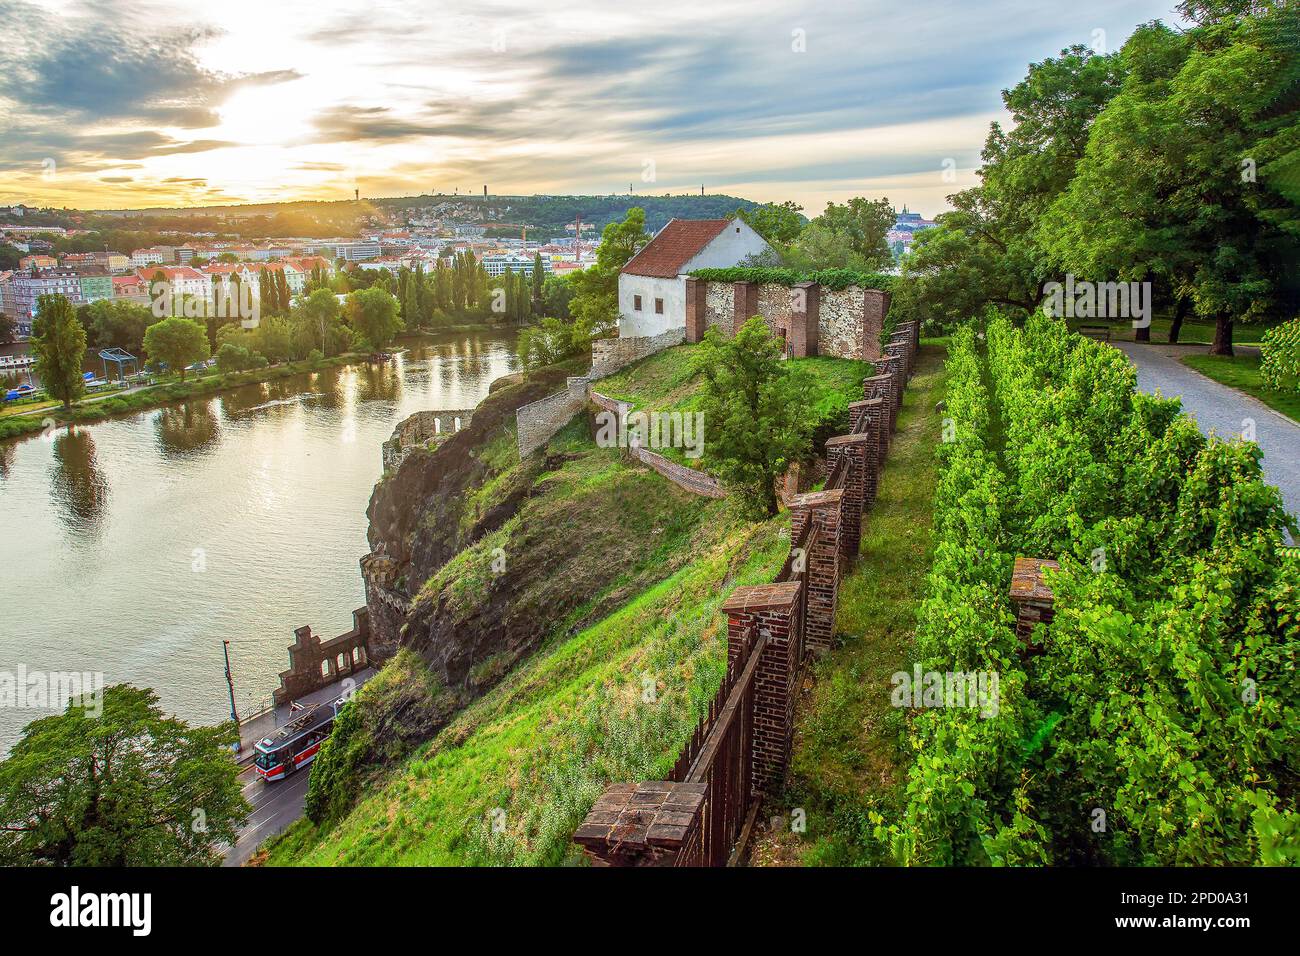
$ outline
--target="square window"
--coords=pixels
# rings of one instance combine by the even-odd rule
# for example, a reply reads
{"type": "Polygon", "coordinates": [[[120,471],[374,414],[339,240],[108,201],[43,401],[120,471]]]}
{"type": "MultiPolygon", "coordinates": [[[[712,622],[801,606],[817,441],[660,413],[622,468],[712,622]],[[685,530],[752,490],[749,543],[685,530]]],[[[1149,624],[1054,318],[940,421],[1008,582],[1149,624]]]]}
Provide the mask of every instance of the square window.
{"type": "Polygon", "coordinates": [[[655,298],[655,310],[656,314],[663,314],[664,310],[664,300],[661,298],[655,298]]]}
{"type": "Polygon", "coordinates": [[[642,309],[642,297],[639,295],[634,295],[634,310],[639,311],[642,309]]]}

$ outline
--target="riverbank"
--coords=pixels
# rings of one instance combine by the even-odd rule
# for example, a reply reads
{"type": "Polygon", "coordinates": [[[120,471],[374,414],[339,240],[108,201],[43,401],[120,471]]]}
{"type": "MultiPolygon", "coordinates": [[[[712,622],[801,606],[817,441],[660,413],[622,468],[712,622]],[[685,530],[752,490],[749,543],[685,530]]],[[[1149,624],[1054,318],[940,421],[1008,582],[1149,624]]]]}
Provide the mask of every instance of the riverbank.
{"type": "MultiPolygon", "coordinates": [[[[29,410],[17,411],[0,419],[0,442],[45,430],[51,420],[56,425],[98,421],[120,415],[150,410],[180,401],[208,397],[245,386],[272,381],[295,375],[341,366],[367,363],[370,353],[354,351],[316,361],[289,362],[246,371],[199,376],[183,382],[173,381],[126,392],[84,398],[67,411],[57,404],[42,404],[29,410]]],[[[398,341],[424,342],[448,334],[502,334],[517,331],[516,327],[503,327],[485,323],[478,323],[405,333],[398,341]]]]}

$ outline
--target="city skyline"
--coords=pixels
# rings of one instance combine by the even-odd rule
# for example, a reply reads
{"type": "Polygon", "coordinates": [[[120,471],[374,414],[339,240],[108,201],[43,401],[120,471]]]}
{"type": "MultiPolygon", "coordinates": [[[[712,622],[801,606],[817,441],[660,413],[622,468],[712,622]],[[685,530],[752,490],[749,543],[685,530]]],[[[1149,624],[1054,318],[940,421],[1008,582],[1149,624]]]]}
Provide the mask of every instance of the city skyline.
{"type": "Polygon", "coordinates": [[[741,4],[661,5],[656,19],[582,4],[543,9],[517,4],[453,4],[417,17],[389,3],[339,15],[309,4],[158,4],[125,0],[92,6],[73,0],[0,0],[0,12],[15,34],[0,55],[0,202],[102,209],[344,199],[458,192],[596,194],[726,193],[760,201],[797,200],[810,213],[854,195],[881,196],[931,215],[946,209],[945,196],[973,184],[989,122],[1005,118],[996,91],[1021,79],[1025,66],[1075,43],[1115,50],[1139,17],[1173,20],[1172,3],[1104,3],[1087,10],[1006,0],[994,10],[949,4],[901,14],[875,2],[851,13],[820,2],[795,10],[741,4]]]}

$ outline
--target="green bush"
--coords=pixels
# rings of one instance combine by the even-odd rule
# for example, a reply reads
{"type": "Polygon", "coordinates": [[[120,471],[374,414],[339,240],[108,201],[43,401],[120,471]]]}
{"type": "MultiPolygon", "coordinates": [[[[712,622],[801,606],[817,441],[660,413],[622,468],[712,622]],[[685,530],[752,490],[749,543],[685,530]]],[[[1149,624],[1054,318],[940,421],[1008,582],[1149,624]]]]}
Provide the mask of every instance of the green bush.
{"type": "Polygon", "coordinates": [[[1266,386],[1279,391],[1300,391],[1300,319],[1296,319],[1268,330],[1262,337],[1260,375],[1266,386]]]}
{"type": "Polygon", "coordinates": [[[895,277],[883,273],[861,272],[849,269],[825,269],[806,272],[790,268],[774,267],[732,267],[726,268],[700,269],[690,273],[691,277],[707,281],[732,282],[748,281],[763,284],[775,283],[789,287],[807,281],[815,282],[828,289],[841,290],[853,286],[892,292],[895,277]]]}

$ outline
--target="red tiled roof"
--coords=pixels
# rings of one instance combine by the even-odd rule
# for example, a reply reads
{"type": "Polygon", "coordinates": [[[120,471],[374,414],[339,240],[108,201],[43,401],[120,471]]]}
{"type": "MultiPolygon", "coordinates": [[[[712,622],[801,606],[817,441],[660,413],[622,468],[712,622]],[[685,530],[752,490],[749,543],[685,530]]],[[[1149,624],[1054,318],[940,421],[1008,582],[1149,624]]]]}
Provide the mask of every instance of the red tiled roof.
{"type": "Polygon", "coordinates": [[[643,249],[630,259],[620,272],[650,277],[673,278],[680,274],[681,268],[725,229],[730,220],[726,219],[698,220],[684,220],[672,219],[643,249]]]}

